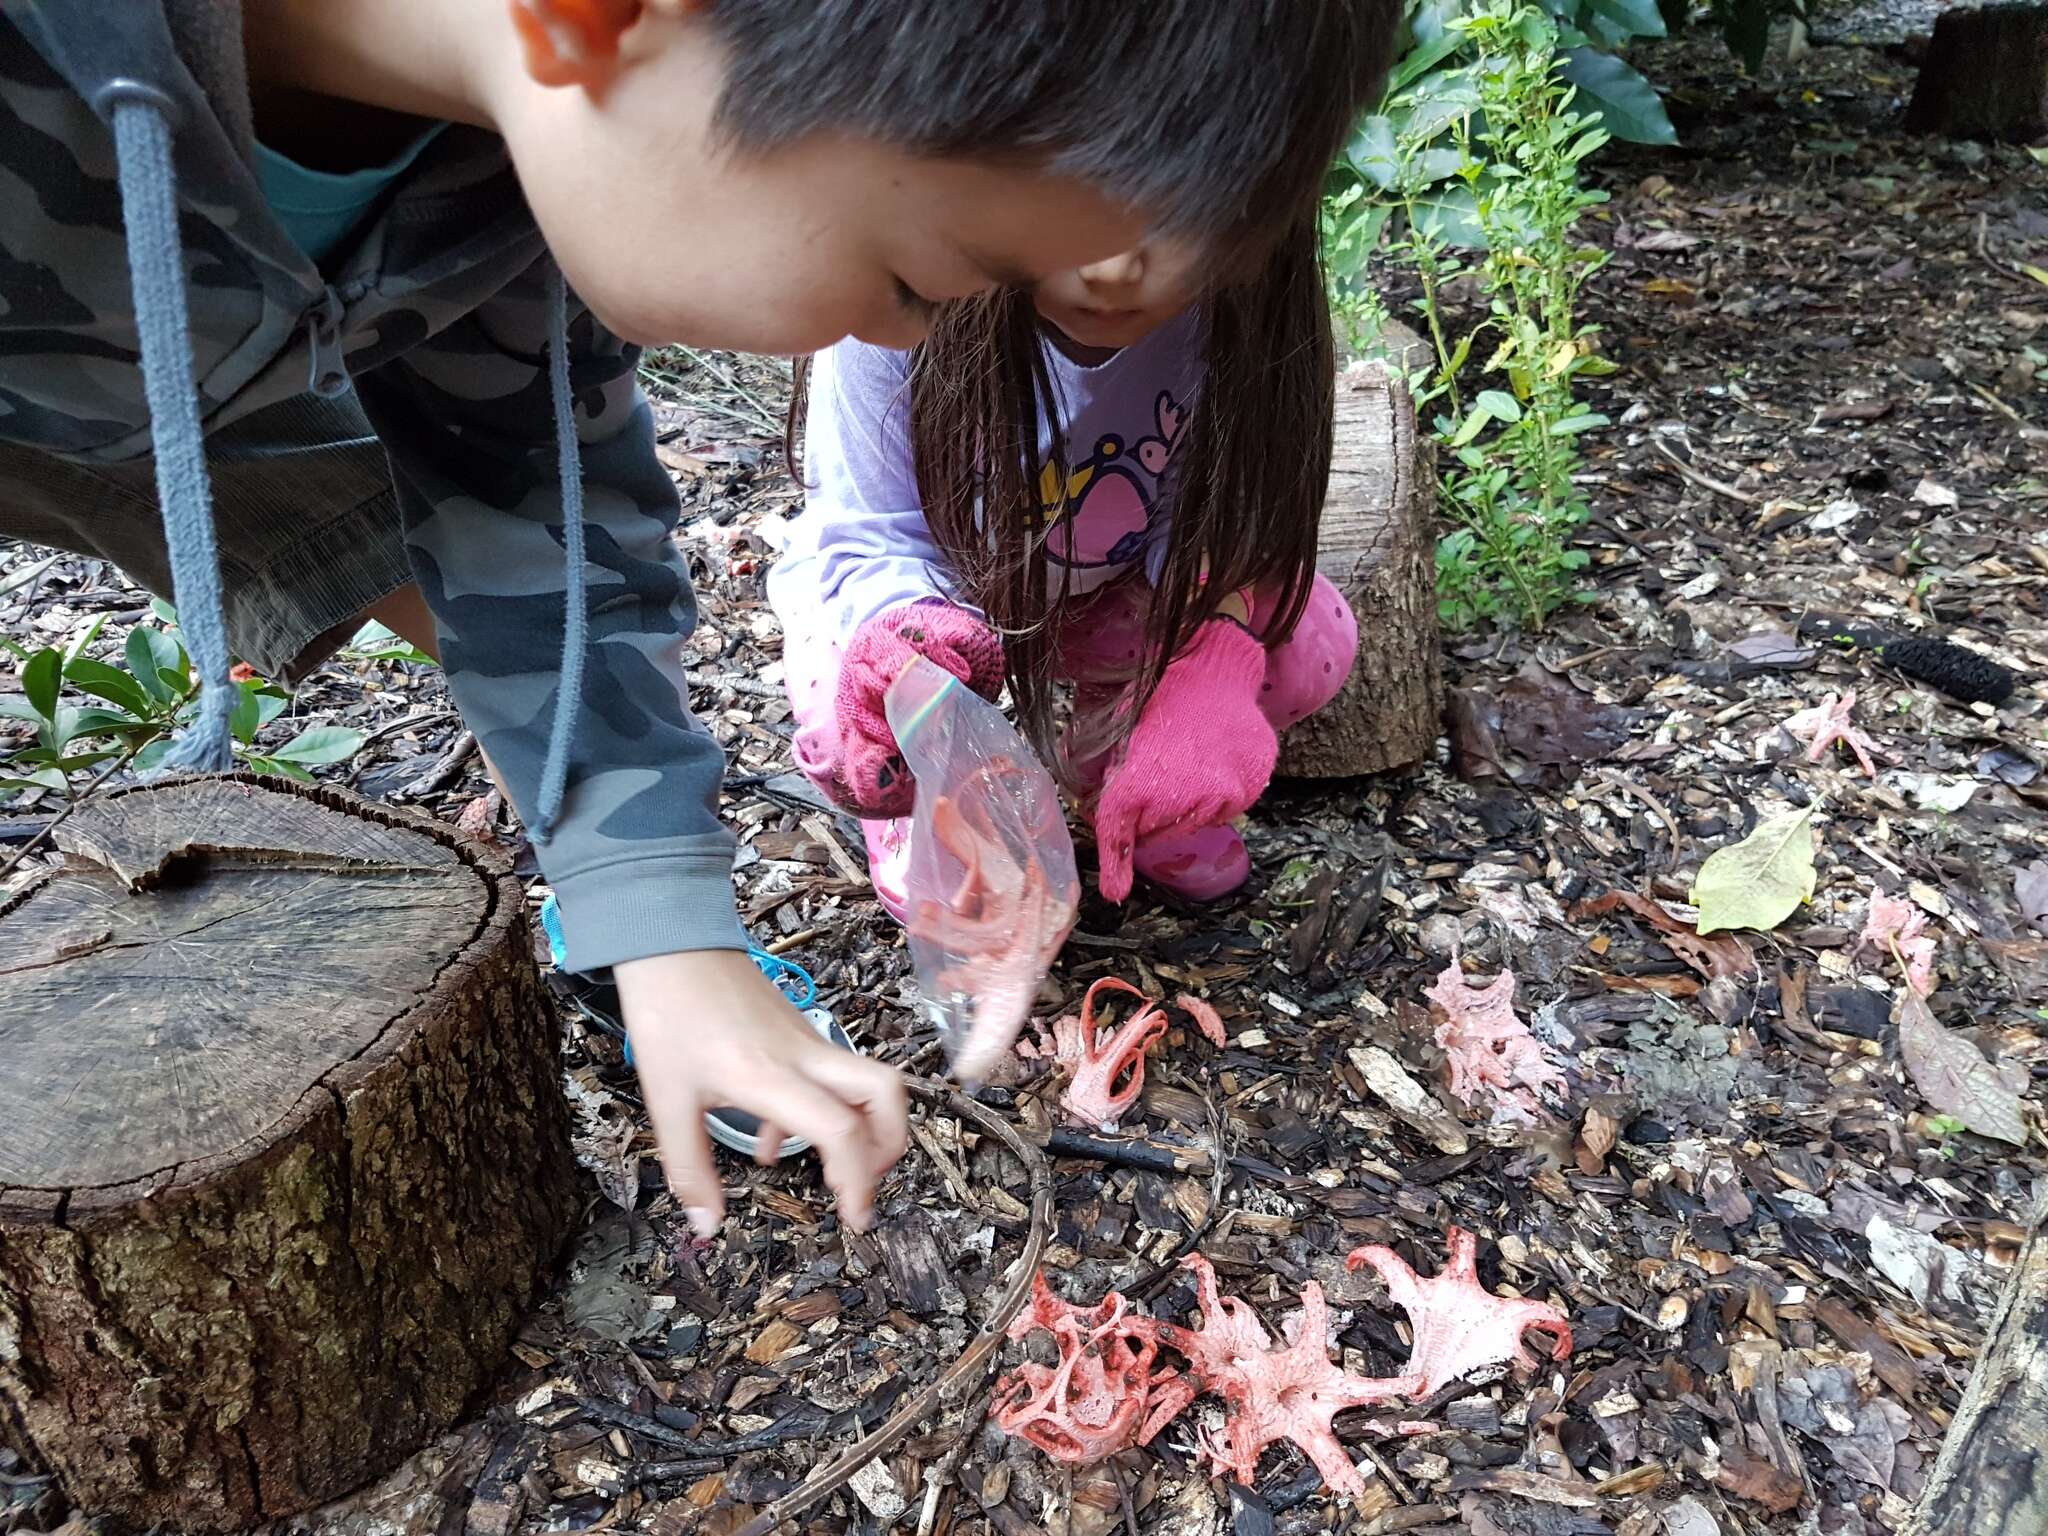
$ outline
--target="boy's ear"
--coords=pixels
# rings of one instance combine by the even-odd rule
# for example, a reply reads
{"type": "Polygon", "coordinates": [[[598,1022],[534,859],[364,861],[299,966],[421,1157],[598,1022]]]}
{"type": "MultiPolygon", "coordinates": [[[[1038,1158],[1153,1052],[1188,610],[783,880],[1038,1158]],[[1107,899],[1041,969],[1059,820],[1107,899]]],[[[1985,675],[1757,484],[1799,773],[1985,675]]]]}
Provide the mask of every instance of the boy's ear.
{"type": "MultiPolygon", "coordinates": [[[[527,71],[536,82],[548,86],[577,86],[599,92],[613,80],[619,68],[620,40],[641,16],[644,0],[509,0],[512,19],[523,46],[527,71]]],[[[676,0],[647,0],[656,9],[665,9],[676,0]]]]}

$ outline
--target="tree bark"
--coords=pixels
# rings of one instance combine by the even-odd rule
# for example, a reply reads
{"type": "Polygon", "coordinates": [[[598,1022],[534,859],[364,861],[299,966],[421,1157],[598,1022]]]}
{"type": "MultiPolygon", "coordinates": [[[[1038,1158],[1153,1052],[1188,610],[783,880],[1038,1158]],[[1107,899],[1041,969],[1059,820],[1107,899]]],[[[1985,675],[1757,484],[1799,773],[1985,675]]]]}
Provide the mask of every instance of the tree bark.
{"type": "Polygon", "coordinates": [[[2037,1536],[2048,1529],[2048,1194],[2036,1204],[2031,1229],[1996,1311],[1957,1413],[1949,1427],[1932,1474],[1907,1529],[1909,1536],[2037,1536]]]}
{"type": "Polygon", "coordinates": [[[1356,363],[1338,376],[1332,470],[1320,536],[1318,569],[1350,600],[1360,628],[1357,661],[1345,687],[1330,704],[1291,729],[1282,737],[1277,776],[1300,778],[1347,777],[1407,767],[1424,760],[1438,736],[1442,691],[1434,557],[1435,474],[1433,444],[1419,436],[1411,398],[1382,361],[1356,363]]]}
{"type": "Polygon", "coordinates": [[[506,859],[425,818],[340,794],[242,775],[138,787],[86,805],[56,836],[70,860],[0,908],[0,1237],[0,1439],[59,1476],[73,1502],[95,1514],[189,1530],[232,1530],[306,1509],[381,1475],[455,1420],[495,1371],[574,1217],[576,1193],[553,1018],[534,966],[522,893],[506,859]]]}
{"type": "Polygon", "coordinates": [[[1963,138],[2026,140],[2048,130],[2048,6],[2036,3],[1948,9],[1939,15],[1906,117],[1907,131],[1963,138]]]}

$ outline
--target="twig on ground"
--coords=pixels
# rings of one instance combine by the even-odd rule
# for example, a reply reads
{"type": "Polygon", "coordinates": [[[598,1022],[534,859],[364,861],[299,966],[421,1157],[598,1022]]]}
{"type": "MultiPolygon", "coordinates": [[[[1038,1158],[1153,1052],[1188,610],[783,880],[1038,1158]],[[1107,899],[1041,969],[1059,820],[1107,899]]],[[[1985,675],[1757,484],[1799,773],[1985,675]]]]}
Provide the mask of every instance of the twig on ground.
{"type": "Polygon", "coordinates": [[[1660,438],[1653,440],[1654,447],[1682,478],[1702,488],[1747,506],[1760,505],[1762,498],[1704,474],[1686,462],[1660,438]]]}

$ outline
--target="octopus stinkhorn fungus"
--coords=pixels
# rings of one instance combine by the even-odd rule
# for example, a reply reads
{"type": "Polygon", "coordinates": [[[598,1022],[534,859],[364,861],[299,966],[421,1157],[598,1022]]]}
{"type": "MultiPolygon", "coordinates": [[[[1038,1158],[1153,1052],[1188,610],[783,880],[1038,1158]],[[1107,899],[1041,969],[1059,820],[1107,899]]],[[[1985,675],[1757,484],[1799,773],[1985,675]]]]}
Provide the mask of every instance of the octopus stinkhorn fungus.
{"type": "Polygon", "coordinates": [[[1419,1383],[1418,1396],[1428,1396],[1461,1375],[1511,1359],[1528,1368],[1538,1364],[1522,1341],[1525,1331],[1543,1332],[1552,1338],[1551,1358],[1561,1362],[1571,1352],[1572,1336],[1569,1322],[1558,1309],[1542,1301],[1496,1296],[1485,1290],[1476,1274],[1476,1239],[1454,1226],[1447,1231],[1448,1257],[1440,1274],[1425,1281],[1390,1248],[1377,1245],[1362,1246],[1347,1257],[1347,1269],[1371,1266],[1387,1285],[1391,1298],[1408,1313],[1413,1336],[1408,1367],[1411,1379],[1419,1383]]]}
{"type": "Polygon", "coordinates": [[[1071,1074],[1061,1102],[1073,1124],[1113,1131],[1143,1091],[1145,1050],[1168,1028],[1168,1016],[1136,987],[1111,976],[1096,981],[1085,994],[1079,1015],[1067,1015],[1054,1022],[1048,1035],[1042,1034],[1039,1051],[1071,1074]],[[1143,1004],[1132,1017],[1106,1034],[1099,1034],[1095,1016],[1096,998],[1106,989],[1129,993],[1143,1004]]]}
{"type": "Polygon", "coordinates": [[[1485,1093],[1495,1097],[1496,1117],[1532,1121],[1539,1107],[1535,1089],[1564,1090],[1564,1076],[1512,1009],[1516,979],[1511,971],[1504,971],[1483,989],[1466,982],[1456,955],[1425,993],[1446,1015],[1435,1031],[1437,1043],[1447,1054],[1452,1093],[1469,1105],[1485,1093]]]}
{"type": "Polygon", "coordinates": [[[1196,1275],[1202,1321],[1199,1329],[1157,1324],[1158,1339],[1187,1358],[1194,1380],[1226,1403],[1226,1418],[1220,1436],[1200,1435],[1199,1448],[1218,1471],[1226,1471],[1247,1487],[1255,1482],[1259,1457],[1272,1442],[1289,1439],[1310,1458],[1331,1490],[1356,1497],[1365,1491],[1363,1478],[1335,1435],[1332,1422],[1338,1411],[1395,1397],[1417,1397],[1419,1379],[1412,1375],[1383,1379],[1351,1375],[1329,1360],[1328,1309],[1320,1286],[1311,1280],[1303,1288],[1301,1309],[1286,1324],[1288,1342],[1276,1348],[1253,1309],[1241,1299],[1221,1296],[1212,1266],[1200,1254],[1191,1254],[1181,1262],[1196,1275]]]}
{"type": "Polygon", "coordinates": [[[1056,1365],[1026,1361],[997,1383],[994,1416],[999,1427],[1030,1442],[1058,1461],[1089,1465],[1129,1446],[1145,1444],[1195,1398],[1197,1385],[1170,1367],[1154,1369],[1158,1352],[1157,1323],[1130,1310],[1123,1296],[1112,1290],[1093,1308],[1075,1307],[1053,1294],[1041,1272],[1034,1276],[1032,1301],[1010,1326],[1009,1337],[1019,1340],[1040,1329],[1050,1333],[1059,1352],[1056,1365]]]}

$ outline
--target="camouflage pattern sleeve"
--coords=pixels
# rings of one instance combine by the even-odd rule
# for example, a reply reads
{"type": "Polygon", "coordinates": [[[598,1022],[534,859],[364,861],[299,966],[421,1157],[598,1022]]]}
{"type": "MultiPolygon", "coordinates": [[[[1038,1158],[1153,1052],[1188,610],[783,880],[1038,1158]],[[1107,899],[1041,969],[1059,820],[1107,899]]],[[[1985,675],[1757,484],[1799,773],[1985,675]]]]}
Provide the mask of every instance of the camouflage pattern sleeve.
{"type": "MultiPolygon", "coordinates": [[[[697,617],[686,568],[671,536],[679,511],[677,493],[655,456],[651,414],[634,378],[638,351],[610,335],[571,295],[569,364],[584,468],[590,647],[564,806],[540,861],[560,900],[570,967],[583,971],[672,951],[746,947],[731,888],[732,839],[716,818],[724,754],[690,713],[681,648],[697,617]]],[[[545,258],[479,308],[356,380],[363,405],[390,456],[412,564],[437,625],[447,681],[464,716],[522,813],[531,816],[558,690],[563,632],[564,548],[546,359],[548,263],[545,258]]]]}

